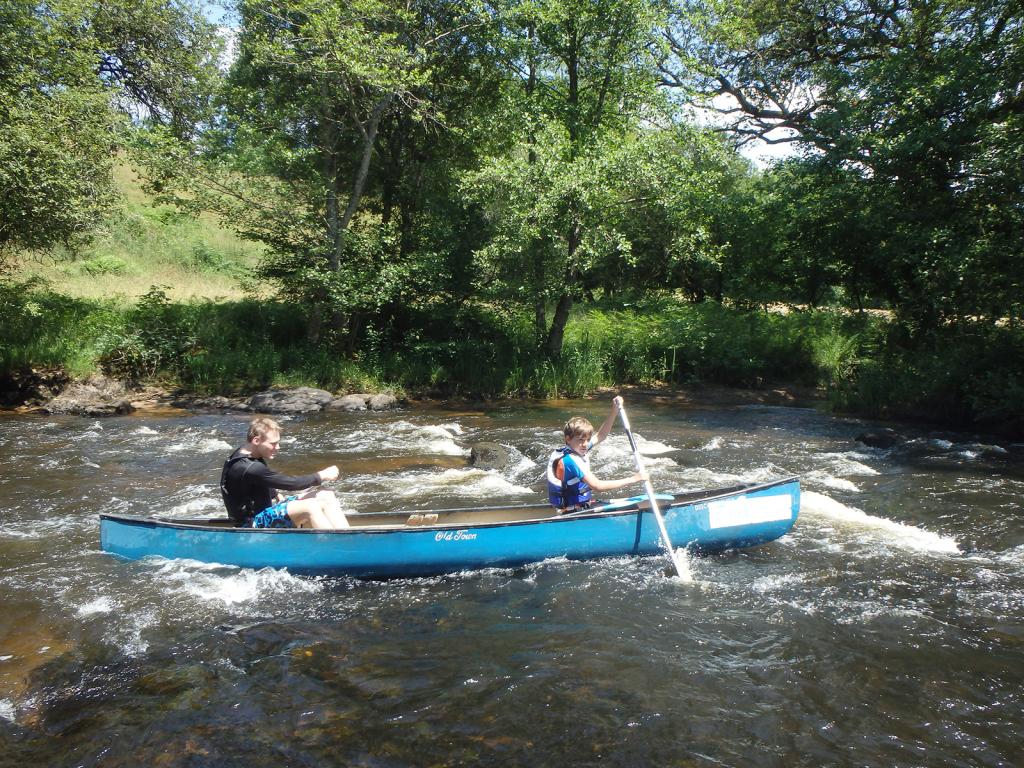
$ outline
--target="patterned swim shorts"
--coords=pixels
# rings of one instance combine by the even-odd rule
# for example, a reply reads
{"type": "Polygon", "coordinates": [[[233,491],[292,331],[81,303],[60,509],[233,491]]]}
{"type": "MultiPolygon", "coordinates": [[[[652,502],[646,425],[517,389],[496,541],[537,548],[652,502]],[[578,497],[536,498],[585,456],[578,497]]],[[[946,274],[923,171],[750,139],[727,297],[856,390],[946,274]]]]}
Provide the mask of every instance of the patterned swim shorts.
{"type": "Polygon", "coordinates": [[[287,507],[289,502],[298,498],[294,496],[290,496],[284,500],[274,505],[263,510],[254,517],[251,524],[253,528],[294,528],[295,526],[287,514],[287,507]]]}

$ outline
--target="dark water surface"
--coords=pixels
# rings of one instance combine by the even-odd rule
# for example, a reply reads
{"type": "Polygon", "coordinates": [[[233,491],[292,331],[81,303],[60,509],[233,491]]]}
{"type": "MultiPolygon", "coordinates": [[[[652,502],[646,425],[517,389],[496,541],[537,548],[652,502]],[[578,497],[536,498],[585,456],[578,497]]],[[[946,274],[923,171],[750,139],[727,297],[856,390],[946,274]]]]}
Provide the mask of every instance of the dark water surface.
{"type": "MultiPolygon", "coordinates": [[[[531,567],[386,582],[307,578],[182,561],[120,562],[98,551],[98,511],[204,515],[220,510],[215,485],[222,460],[243,436],[246,417],[231,415],[152,415],[101,420],[0,415],[0,766],[381,766],[503,765],[722,766],[1021,766],[1024,692],[1024,446],[990,446],[963,436],[922,436],[894,450],[867,449],[853,439],[865,425],[808,410],[764,407],[703,408],[635,403],[630,416],[659,490],[694,489],[800,473],[806,494],[793,534],[762,548],[689,559],[692,584],[665,577],[663,559],[615,559],[583,563],[551,560],[531,567]]],[[[510,406],[484,412],[425,410],[312,418],[288,422],[277,466],[298,473],[337,461],[344,475],[336,490],[351,510],[529,501],[540,496],[543,462],[567,416],[580,411],[599,424],[608,404],[589,401],[510,406]],[[484,438],[513,447],[514,465],[500,474],[467,467],[468,446],[484,438]]],[[[594,471],[607,478],[632,471],[628,444],[619,429],[594,455],[594,471]]]]}

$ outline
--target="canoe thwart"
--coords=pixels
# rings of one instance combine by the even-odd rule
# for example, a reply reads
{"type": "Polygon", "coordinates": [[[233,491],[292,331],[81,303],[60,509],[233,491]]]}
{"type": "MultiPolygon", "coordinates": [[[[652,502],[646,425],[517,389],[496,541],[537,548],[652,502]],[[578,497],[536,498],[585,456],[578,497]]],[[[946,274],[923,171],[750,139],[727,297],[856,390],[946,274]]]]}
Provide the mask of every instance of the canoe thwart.
{"type": "Polygon", "coordinates": [[[406,526],[418,526],[435,525],[438,521],[438,514],[434,513],[428,513],[426,514],[410,514],[406,522],[406,526]]]}

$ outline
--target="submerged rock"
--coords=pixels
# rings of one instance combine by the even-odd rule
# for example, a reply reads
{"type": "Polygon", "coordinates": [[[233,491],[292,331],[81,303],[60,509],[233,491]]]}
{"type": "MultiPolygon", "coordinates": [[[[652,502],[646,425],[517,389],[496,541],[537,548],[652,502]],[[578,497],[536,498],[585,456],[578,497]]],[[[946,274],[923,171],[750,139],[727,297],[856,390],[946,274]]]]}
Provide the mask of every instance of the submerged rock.
{"type": "Polygon", "coordinates": [[[510,452],[506,447],[494,442],[481,442],[472,446],[470,453],[470,464],[480,469],[503,469],[508,465],[511,459],[510,452]]]}
{"type": "Polygon", "coordinates": [[[970,451],[986,457],[996,457],[1001,458],[1009,455],[1010,451],[1000,445],[976,442],[972,442],[962,446],[963,450],[970,451]]]}
{"type": "Polygon", "coordinates": [[[247,411],[253,410],[245,398],[232,398],[216,395],[216,396],[183,398],[177,399],[172,402],[173,406],[191,409],[197,409],[247,411]]]}
{"type": "Polygon", "coordinates": [[[881,448],[890,448],[902,442],[906,439],[894,430],[887,428],[880,428],[865,431],[857,436],[856,440],[870,447],[881,448]]]}

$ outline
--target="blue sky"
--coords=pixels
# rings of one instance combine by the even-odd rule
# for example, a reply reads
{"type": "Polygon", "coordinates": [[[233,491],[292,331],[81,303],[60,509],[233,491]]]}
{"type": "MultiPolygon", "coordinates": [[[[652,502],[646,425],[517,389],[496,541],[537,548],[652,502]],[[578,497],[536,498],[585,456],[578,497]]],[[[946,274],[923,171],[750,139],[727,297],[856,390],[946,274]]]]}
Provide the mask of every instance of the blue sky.
{"type": "Polygon", "coordinates": [[[198,4],[209,21],[219,24],[226,24],[228,19],[229,14],[225,9],[225,3],[221,0],[200,0],[198,4]]]}

